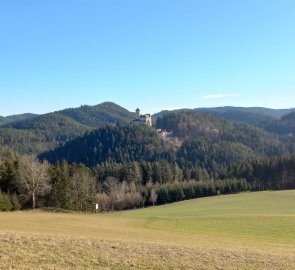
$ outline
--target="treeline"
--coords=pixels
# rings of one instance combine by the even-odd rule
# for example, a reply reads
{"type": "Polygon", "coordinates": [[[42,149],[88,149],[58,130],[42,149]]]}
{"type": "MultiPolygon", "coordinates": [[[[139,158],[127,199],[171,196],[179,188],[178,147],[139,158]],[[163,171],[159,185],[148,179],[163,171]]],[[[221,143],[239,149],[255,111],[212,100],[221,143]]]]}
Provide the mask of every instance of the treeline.
{"type": "Polygon", "coordinates": [[[98,193],[98,199],[101,210],[106,211],[122,210],[155,205],[160,205],[186,200],[224,194],[231,194],[245,191],[249,191],[251,187],[247,181],[243,179],[228,179],[213,181],[215,180],[198,181],[194,180],[181,182],[173,182],[171,183],[142,186],[137,190],[134,183],[129,184],[126,182],[119,182],[115,177],[110,177],[105,180],[102,193],[98,193]]]}
{"type": "Polygon", "coordinates": [[[276,157],[259,159],[230,164],[223,172],[218,175],[222,178],[229,178],[233,177],[242,178],[246,179],[248,183],[252,186],[252,189],[256,191],[269,190],[274,190],[295,189],[295,155],[294,155],[290,157],[276,157]]]}
{"type": "Polygon", "coordinates": [[[201,167],[189,167],[181,168],[176,162],[172,163],[162,159],[154,162],[143,161],[139,162],[132,161],[123,163],[107,162],[98,165],[91,169],[81,164],[63,162],[52,165],[45,161],[41,162],[33,156],[26,156],[9,155],[0,162],[0,211],[10,211],[22,208],[41,208],[45,207],[75,211],[93,211],[94,204],[98,203],[101,211],[113,211],[158,205],[196,198],[254,190],[253,191],[290,189],[295,188],[295,156],[289,157],[280,157],[268,158],[233,163],[219,171],[208,171],[201,167]]]}
{"type": "Polygon", "coordinates": [[[122,164],[120,163],[105,163],[98,165],[94,168],[94,173],[98,183],[99,197],[98,195],[99,204],[104,211],[129,209],[140,206],[144,207],[157,204],[159,205],[184,200],[223,194],[235,193],[250,190],[251,186],[244,180],[236,179],[213,180],[205,169],[198,167],[186,168],[182,170],[177,163],[170,163],[164,160],[156,162],[131,162],[122,164]]]}
{"type": "Polygon", "coordinates": [[[171,163],[163,159],[155,162],[149,162],[145,161],[137,162],[136,161],[123,163],[107,162],[98,165],[93,169],[96,177],[101,184],[109,177],[114,177],[118,179],[118,181],[122,182],[126,181],[128,183],[132,182],[139,185],[158,184],[162,185],[162,184],[186,181],[194,180],[199,181],[203,181],[211,179],[211,178],[207,170],[200,167],[189,167],[182,169],[179,167],[177,163],[171,163]]]}
{"type": "Polygon", "coordinates": [[[11,194],[16,194],[22,208],[31,208],[50,207],[76,211],[89,211],[93,208],[92,204],[94,203],[97,190],[97,182],[91,170],[83,165],[71,164],[63,163],[52,166],[45,162],[40,162],[33,156],[23,156],[16,159],[5,160],[0,166],[0,189],[5,198],[11,194]]]}
{"type": "Polygon", "coordinates": [[[245,191],[249,191],[251,188],[250,184],[244,179],[238,179],[233,178],[233,179],[216,180],[206,181],[191,181],[179,183],[167,184],[160,186],[156,187],[155,189],[157,196],[157,202],[159,205],[169,203],[185,200],[212,196],[216,195],[220,195],[231,194],[245,191]]]}
{"type": "Polygon", "coordinates": [[[70,164],[64,162],[51,165],[46,162],[41,162],[32,156],[23,156],[3,160],[0,166],[0,170],[1,210],[5,211],[16,210],[20,208],[41,208],[46,207],[76,211],[93,211],[93,204],[98,203],[101,211],[106,211],[130,209],[158,204],[170,203],[176,201],[220,194],[234,193],[249,190],[249,185],[243,180],[236,179],[215,181],[211,179],[207,171],[201,168],[182,169],[175,163],[170,163],[164,160],[153,162],[103,163],[92,169],[80,164],[70,164]]]}

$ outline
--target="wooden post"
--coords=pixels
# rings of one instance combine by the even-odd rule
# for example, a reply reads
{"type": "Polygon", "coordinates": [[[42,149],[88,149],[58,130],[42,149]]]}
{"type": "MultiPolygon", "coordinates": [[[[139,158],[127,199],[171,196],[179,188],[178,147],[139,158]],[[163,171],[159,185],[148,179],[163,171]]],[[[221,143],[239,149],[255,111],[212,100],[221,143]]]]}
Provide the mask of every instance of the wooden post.
{"type": "Polygon", "coordinates": [[[92,204],[94,205],[94,213],[97,213],[99,209],[99,204],[97,203],[92,204]]]}

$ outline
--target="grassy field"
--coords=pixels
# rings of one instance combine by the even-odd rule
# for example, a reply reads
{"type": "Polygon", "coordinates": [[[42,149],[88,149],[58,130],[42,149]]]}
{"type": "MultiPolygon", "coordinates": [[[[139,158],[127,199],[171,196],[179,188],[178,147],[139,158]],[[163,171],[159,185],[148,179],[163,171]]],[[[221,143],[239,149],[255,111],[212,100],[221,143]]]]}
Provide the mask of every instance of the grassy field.
{"type": "Polygon", "coordinates": [[[61,214],[32,211],[28,212],[0,213],[0,269],[285,269],[295,269],[295,191],[280,191],[276,192],[246,193],[226,196],[214,197],[182,202],[164,206],[111,214],[61,214]]]}

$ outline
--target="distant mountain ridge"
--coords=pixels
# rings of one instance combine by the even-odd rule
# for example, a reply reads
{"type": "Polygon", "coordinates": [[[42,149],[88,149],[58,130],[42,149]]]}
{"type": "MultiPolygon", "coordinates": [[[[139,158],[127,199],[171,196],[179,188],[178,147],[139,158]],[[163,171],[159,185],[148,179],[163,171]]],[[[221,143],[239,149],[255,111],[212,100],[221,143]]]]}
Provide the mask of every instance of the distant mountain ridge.
{"type": "Polygon", "coordinates": [[[286,115],[294,111],[295,111],[295,108],[285,109],[275,109],[260,107],[239,107],[229,106],[226,106],[222,107],[208,107],[196,108],[192,109],[186,108],[174,110],[164,110],[158,113],[154,114],[156,118],[161,116],[164,114],[172,112],[185,111],[194,111],[201,112],[214,113],[220,115],[225,115],[237,112],[240,113],[248,113],[252,115],[260,115],[261,117],[265,117],[275,119],[279,119],[285,115],[286,115]]]}
{"type": "Polygon", "coordinates": [[[241,107],[225,106],[223,107],[201,108],[192,109],[195,111],[204,112],[215,112],[221,114],[238,111],[238,112],[242,112],[256,114],[264,115],[265,116],[279,119],[280,118],[287,114],[293,112],[291,111],[295,111],[295,108],[285,109],[273,109],[261,107],[241,107]]]}
{"type": "MultiPolygon", "coordinates": [[[[64,144],[69,141],[77,137],[82,136],[85,132],[119,123],[125,125],[131,122],[136,117],[135,113],[131,112],[120,106],[111,102],[105,102],[94,106],[82,106],[78,108],[70,108],[50,113],[40,115],[30,114],[26,114],[4,117],[0,117],[0,144],[8,146],[22,153],[31,153],[36,154],[44,152],[64,144]]],[[[251,107],[247,108],[226,106],[228,107],[185,109],[170,111],[163,111],[153,115],[153,122],[156,123],[157,118],[162,117],[173,112],[196,112],[215,115],[224,119],[246,124],[258,127],[281,136],[285,136],[291,133],[294,135],[294,117],[287,118],[287,115],[295,111],[295,109],[273,109],[258,107],[251,107]]]]}
{"type": "Polygon", "coordinates": [[[27,113],[23,113],[25,114],[13,115],[5,117],[1,116],[0,117],[0,126],[1,126],[12,123],[14,122],[23,120],[31,118],[37,116],[37,114],[27,113]]]}
{"type": "MultiPolygon", "coordinates": [[[[163,116],[172,112],[189,112],[193,111],[198,112],[207,113],[219,116],[227,120],[238,122],[251,125],[262,128],[268,131],[276,134],[281,135],[279,128],[270,127],[274,125],[278,125],[282,118],[293,112],[295,112],[295,108],[287,109],[274,109],[259,107],[238,107],[226,106],[224,107],[201,108],[189,109],[185,108],[171,111],[163,111],[154,115],[155,120],[163,116]]],[[[288,125],[287,127],[285,123],[285,131],[288,130],[288,125]]],[[[289,120],[288,123],[292,125],[289,120]]]]}
{"type": "Polygon", "coordinates": [[[71,108],[44,114],[38,115],[34,118],[30,117],[25,118],[16,120],[3,126],[7,128],[26,129],[27,127],[30,129],[39,129],[38,123],[44,125],[43,120],[44,118],[48,123],[51,119],[54,122],[64,119],[64,126],[69,121],[74,121],[79,124],[89,127],[97,128],[111,123],[115,123],[118,121],[124,122],[128,122],[134,119],[134,113],[130,112],[124,108],[114,103],[110,102],[106,102],[93,106],[89,106],[85,105],[77,108],[71,108]],[[55,118],[58,116],[58,119],[55,118]]]}

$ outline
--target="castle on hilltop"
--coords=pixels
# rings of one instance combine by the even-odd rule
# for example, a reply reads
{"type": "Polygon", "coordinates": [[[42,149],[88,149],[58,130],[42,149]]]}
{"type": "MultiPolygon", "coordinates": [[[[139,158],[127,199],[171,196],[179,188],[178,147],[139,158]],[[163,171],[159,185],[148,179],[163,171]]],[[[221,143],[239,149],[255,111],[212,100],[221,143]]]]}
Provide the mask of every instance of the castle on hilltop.
{"type": "Polygon", "coordinates": [[[135,125],[140,125],[144,124],[150,126],[152,126],[152,116],[149,114],[141,115],[140,113],[140,109],[137,108],[136,111],[136,117],[138,117],[131,122],[135,125]]]}

